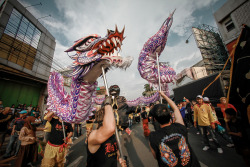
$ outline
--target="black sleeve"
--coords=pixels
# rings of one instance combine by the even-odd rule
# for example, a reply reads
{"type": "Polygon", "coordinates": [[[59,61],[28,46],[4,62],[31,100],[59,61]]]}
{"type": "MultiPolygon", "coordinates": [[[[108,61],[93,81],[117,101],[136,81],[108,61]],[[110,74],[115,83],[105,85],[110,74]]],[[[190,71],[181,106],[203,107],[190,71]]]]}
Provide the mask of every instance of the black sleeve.
{"type": "Polygon", "coordinates": [[[157,143],[155,139],[156,134],[154,133],[156,132],[151,132],[149,136],[149,142],[152,149],[154,150],[155,154],[157,154],[157,147],[158,149],[157,143]]]}

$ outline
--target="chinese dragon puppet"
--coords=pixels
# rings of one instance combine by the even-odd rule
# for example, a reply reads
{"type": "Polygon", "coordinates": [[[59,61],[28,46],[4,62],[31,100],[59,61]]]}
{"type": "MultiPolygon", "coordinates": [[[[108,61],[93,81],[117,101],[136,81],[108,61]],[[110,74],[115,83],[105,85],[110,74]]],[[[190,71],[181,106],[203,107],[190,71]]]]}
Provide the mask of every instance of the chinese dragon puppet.
{"type": "MultiPolygon", "coordinates": [[[[131,57],[123,58],[118,54],[113,53],[120,48],[124,39],[124,28],[121,33],[117,29],[113,31],[108,30],[107,35],[103,38],[95,34],[79,39],[73,46],[66,50],[66,52],[76,51],[76,54],[70,57],[74,60],[73,65],[74,70],[72,74],[71,94],[65,93],[63,85],[63,78],[60,73],[52,72],[48,82],[48,103],[49,109],[55,112],[63,121],[75,123],[88,119],[94,110],[93,103],[101,104],[104,99],[103,98],[99,99],[95,97],[95,92],[97,84],[96,79],[102,75],[102,67],[105,67],[106,72],[111,66],[125,69],[131,64],[132,60],[131,57]]],[[[165,47],[167,41],[167,37],[173,20],[173,12],[164,22],[158,32],[145,43],[139,56],[138,65],[138,70],[142,78],[146,79],[151,84],[149,85],[159,87],[158,79],[157,54],[160,56],[165,47]]],[[[156,101],[160,98],[158,92],[149,97],[140,97],[135,100],[127,101],[124,97],[116,95],[116,107],[121,109],[124,107],[133,106],[137,106],[140,104],[148,104],[156,101]]],[[[168,88],[167,84],[173,81],[175,78],[176,72],[171,68],[160,62],[160,82],[163,89],[162,90],[166,91],[168,96],[168,88]]],[[[124,113],[121,113],[121,118],[123,117],[124,113]]],[[[121,120],[123,123],[125,120],[121,120]]]]}
{"type": "Polygon", "coordinates": [[[143,78],[148,81],[151,86],[155,86],[157,87],[161,86],[163,88],[162,90],[166,91],[167,95],[169,95],[168,89],[168,85],[167,84],[171,82],[175,79],[176,74],[174,70],[170,67],[169,67],[162,63],[159,64],[160,74],[160,81],[161,85],[159,85],[158,78],[159,78],[158,74],[157,59],[157,52],[159,57],[160,56],[165,47],[170,28],[172,24],[173,20],[173,12],[164,22],[161,27],[156,34],[151,37],[144,45],[142,50],[139,56],[138,63],[138,70],[142,78],[143,78]]]}
{"type": "Polygon", "coordinates": [[[104,37],[94,34],[88,36],[80,39],[76,41],[74,45],[64,52],[69,52],[76,51],[76,55],[70,56],[74,61],[73,64],[73,68],[71,89],[71,93],[69,95],[64,89],[64,83],[63,76],[56,72],[52,72],[49,78],[48,83],[48,94],[47,105],[50,107],[47,109],[51,110],[65,122],[76,123],[86,120],[92,113],[95,109],[93,106],[94,102],[92,100],[95,96],[96,89],[97,83],[97,78],[101,76],[102,72],[102,67],[104,67],[106,72],[110,67],[116,67],[125,69],[131,64],[132,60],[130,57],[124,58],[119,55],[114,53],[121,48],[122,42],[124,39],[124,28],[120,33],[116,26],[115,31],[108,30],[107,35],[104,37]]]}

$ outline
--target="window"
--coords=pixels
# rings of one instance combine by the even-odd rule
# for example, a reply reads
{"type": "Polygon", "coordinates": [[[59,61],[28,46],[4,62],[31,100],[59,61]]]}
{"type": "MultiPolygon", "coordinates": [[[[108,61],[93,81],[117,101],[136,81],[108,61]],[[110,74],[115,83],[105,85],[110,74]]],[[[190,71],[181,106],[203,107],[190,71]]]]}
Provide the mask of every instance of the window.
{"type": "Polygon", "coordinates": [[[15,9],[14,8],[8,21],[8,22],[1,39],[0,40],[0,57],[17,64],[28,69],[32,70],[36,54],[39,41],[41,35],[41,31],[35,27],[35,25],[28,20],[28,19],[15,9]]]}
{"type": "Polygon", "coordinates": [[[234,29],[235,29],[235,26],[231,18],[225,23],[225,25],[228,32],[229,32],[234,29]]]}

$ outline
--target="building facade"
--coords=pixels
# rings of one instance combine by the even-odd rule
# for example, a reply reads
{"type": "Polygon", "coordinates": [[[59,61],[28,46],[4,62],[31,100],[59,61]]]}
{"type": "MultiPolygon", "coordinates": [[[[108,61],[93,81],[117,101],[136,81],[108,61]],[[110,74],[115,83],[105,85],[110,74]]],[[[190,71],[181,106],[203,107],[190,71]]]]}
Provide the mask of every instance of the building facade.
{"type": "Polygon", "coordinates": [[[237,39],[240,34],[242,27],[243,24],[248,25],[246,26],[250,27],[250,1],[248,0],[228,0],[223,6],[214,13],[214,17],[219,30],[223,40],[230,54],[232,50],[234,45],[235,44],[237,39]]]}
{"type": "Polygon", "coordinates": [[[46,88],[52,65],[53,57],[56,44],[55,39],[45,27],[23,6],[16,0],[6,0],[1,2],[0,13],[0,93],[1,91],[0,98],[2,99],[4,106],[23,104],[35,106],[39,106],[40,110],[43,110],[46,102],[47,94],[46,88]]]}
{"type": "Polygon", "coordinates": [[[217,28],[213,27],[209,25],[202,24],[197,27],[193,27],[192,30],[197,46],[199,49],[201,53],[203,65],[201,66],[206,68],[206,71],[208,75],[219,72],[223,69],[225,63],[228,58],[228,54],[223,43],[217,28]]]}

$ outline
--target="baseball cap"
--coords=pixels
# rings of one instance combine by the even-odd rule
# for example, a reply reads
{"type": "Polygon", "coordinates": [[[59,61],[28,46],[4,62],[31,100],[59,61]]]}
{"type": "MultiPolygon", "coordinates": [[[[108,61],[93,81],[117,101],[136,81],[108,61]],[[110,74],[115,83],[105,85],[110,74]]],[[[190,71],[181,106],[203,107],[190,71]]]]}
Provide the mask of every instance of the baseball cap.
{"type": "Polygon", "coordinates": [[[27,113],[27,111],[26,110],[22,110],[22,111],[18,113],[23,114],[27,113]]]}
{"type": "Polygon", "coordinates": [[[209,102],[209,98],[208,97],[204,97],[203,100],[205,102],[209,102]]]}
{"type": "Polygon", "coordinates": [[[204,98],[200,95],[196,95],[198,96],[195,98],[199,98],[203,99],[204,98]]]}

